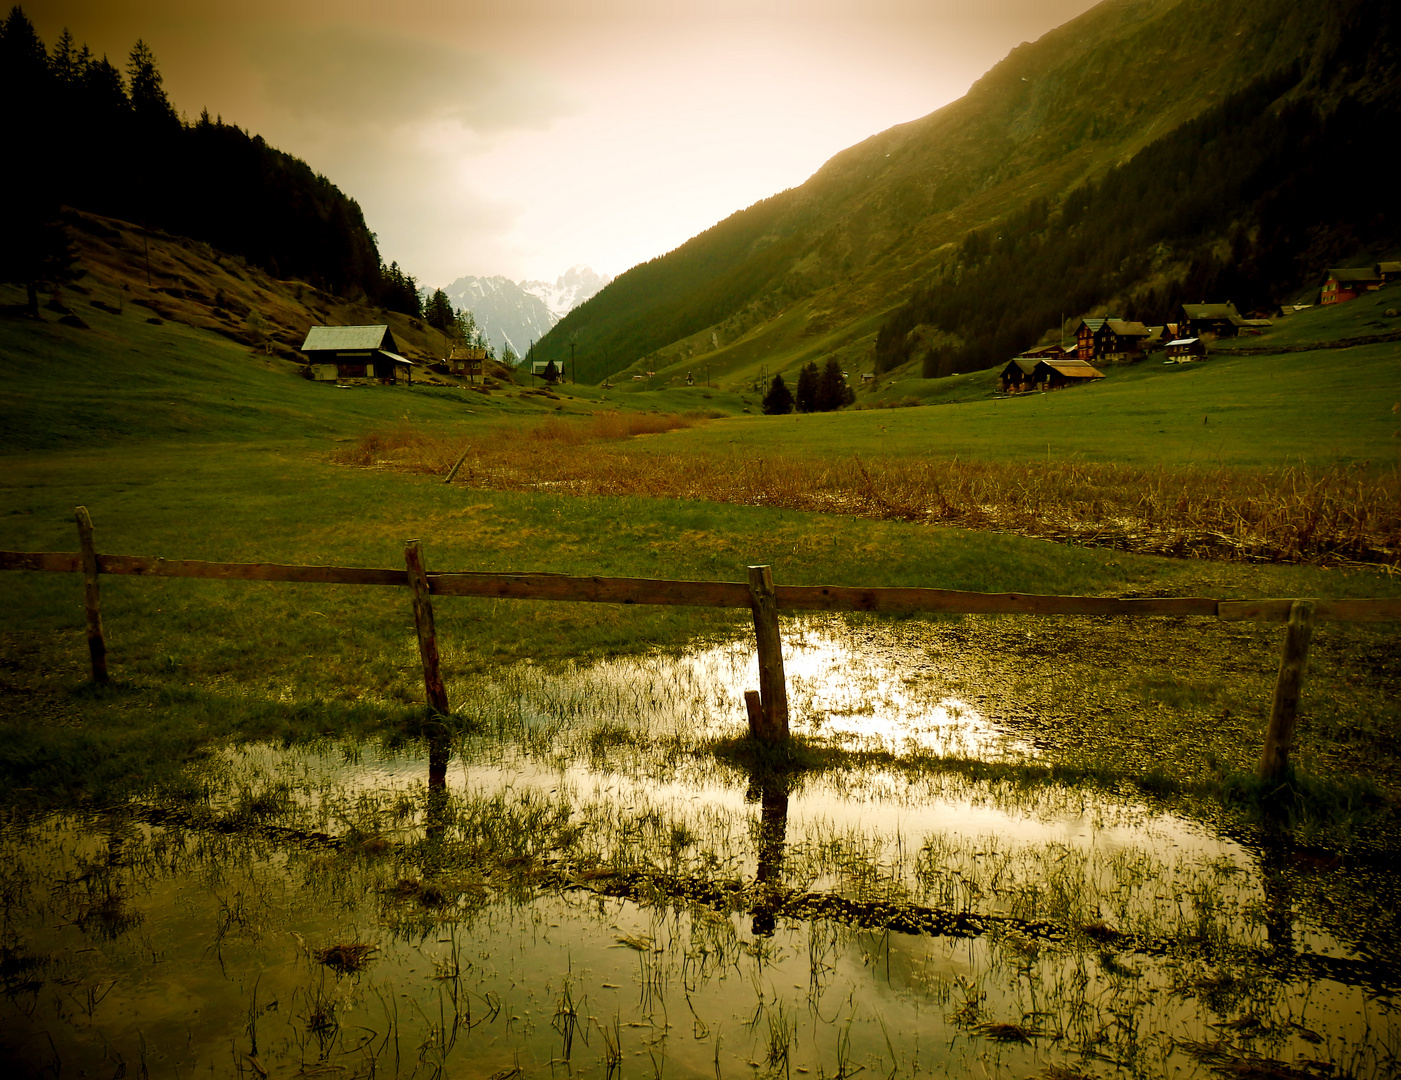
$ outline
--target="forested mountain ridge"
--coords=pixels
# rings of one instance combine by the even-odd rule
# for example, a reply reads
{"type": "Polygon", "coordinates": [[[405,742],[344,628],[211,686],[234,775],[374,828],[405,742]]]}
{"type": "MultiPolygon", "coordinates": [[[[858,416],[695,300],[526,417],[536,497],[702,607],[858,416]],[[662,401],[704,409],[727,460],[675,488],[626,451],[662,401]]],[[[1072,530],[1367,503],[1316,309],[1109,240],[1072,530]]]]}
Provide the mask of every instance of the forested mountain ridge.
{"type": "Polygon", "coordinates": [[[359,205],[301,160],[270,146],[260,137],[203,112],[193,123],[182,118],[167,98],[154,54],[138,40],[123,69],[79,44],[67,30],[48,48],[18,5],[0,23],[0,97],[7,103],[0,129],[12,157],[1,216],[12,243],[0,261],[7,280],[32,281],[33,269],[23,264],[39,258],[50,276],[64,255],[52,243],[61,205],[206,242],[283,278],[296,277],[341,296],[362,298],[417,315],[417,283],[395,267],[384,267],[359,205]]]}
{"type": "MultiPolygon", "coordinates": [[[[780,369],[832,351],[869,365],[877,329],[885,325],[883,367],[939,352],[962,368],[1052,326],[1062,304],[1067,312],[1154,291],[1163,302],[1174,284],[1208,279],[1199,258],[1250,235],[1262,170],[1292,165],[1281,140],[1315,140],[1331,121],[1343,117],[1319,143],[1347,164],[1374,151],[1356,144],[1363,130],[1396,114],[1395,17],[1386,3],[1340,0],[1300,6],[1272,0],[1109,0],[1033,43],[1020,46],[976,83],[965,97],[924,118],[883,132],[835,156],[806,183],[737,213],[669,254],[633,269],[561,322],[536,351],[551,356],[574,338],[582,374],[594,379],[642,358],[649,368],[706,358],[737,375],[763,362],[780,369]],[[981,242],[995,248],[1007,223],[1039,235],[1051,250],[1067,203],[1102,209],[1108,197],[1100,185],[1143,151],[1178,135],[1174,153],[1198,159],[1215,151],[1186,143],[1183,126],[1215,113],[1218,151],[1258,125],[1241,111],[1243,101],[1269,120],[1270,131],[1245,140],[1253,160],[1235,168],[1207,218],[1169,222],[1158,238],[1134,228],[1134,265],[1086,286],[1104,268],[1085,265],[1023,312],[1017,299],[963,313],[972,323],[953,325],[905,309],[912,297],[958,286],[981,242]],[[1000,341],[974,340],[976,329],[1015,317],[1000,341]],[[1221,117],[1242,126],[1223,133],[1221,117]]],[[[1312,207],[1304,192],[1292,191],[1284,202],[1314,214],[1286,244],[1288,258],[1267,251],[1267,261],[1303,261],[1339,258],[1375,232],[1362,207],[1312,207]]],[[[1156,181],[1132,185],[1134,197],[1154,202],[1174,196],[1159,161],[1156,181]]],[[[1202,159],[1188,172],[1209,178],[1213,162],[1202,159]]],[[[1081,242],[1093,249],[1097,237],[1091,222],[1081,242]]]]}

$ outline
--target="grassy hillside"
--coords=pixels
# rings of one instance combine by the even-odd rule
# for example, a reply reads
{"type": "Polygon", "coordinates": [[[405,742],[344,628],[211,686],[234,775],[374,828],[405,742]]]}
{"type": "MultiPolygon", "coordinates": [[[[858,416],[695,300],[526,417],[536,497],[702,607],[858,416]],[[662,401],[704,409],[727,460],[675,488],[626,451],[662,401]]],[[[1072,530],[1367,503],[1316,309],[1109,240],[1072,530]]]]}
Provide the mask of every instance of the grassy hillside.
{"type": "MultiPolygon", "coordinates": [[[[1204,279],[1199,265],[1249,212],[1256,174],[1280,140],[1268,133],[1243,148],[1239,136],[1293,101],[1294,117],[1340,109],[1342,102],[1386,99],[1396,61],[1387,50],[1394,34],[1379,5],[1287,5],[1268,0],[1214,4],[1199,0],[1111,0],[1031,44],[1021,46],[977,83],[965,98],[921,120],[891,129],[836,156],[806,183],[742,211],[665,256],[635,268],[567,317],[537,348],[563,355],[565,342],[576,339],[580,368],[593,379],[627,366],[674,375],[707,359],[730,385],[751,382],[765,365],[771,375],[814,357],[836,354],[852,371],[871,364],[876,331],[913,291],[958,270],[962,241],[976,229],[994,246],[1003,223],[1039,204],[1047,251],[1053,253],[1064,198],[1251,87],[1274,87],[1269,98],[1215,148],[1194,144],[1180,152],[1209,175],[1224,156],[1247,153],[1226,191],[1211,193],[1206,218],[1172,219],[1173,236],[1134,238],[1136,262],[1122,269],[1082,264],[1050,275],[1051,287],[1064,289],[1067,316],[1136,288],[1162,287],[1168,281],[1204,279]]],[[[1292,246],[1319,259],[1336,257],[1339,246],[1379,239],[1373,228],[1363,239],[1323,221],[1301,220],[1291,209],[1292,246]]],[[[1171,189],[1176,173],[1156,165],[1149,171],[1164,190],[1125,196],[1125,211],[1179,205],[1171,189]]],[[[979,316],[979,326],[1007,324],[1008,339],[1042,332],[1017,325],[1025,311],[1005,306],[979,316]]],[[[1324,216],[1338,207],[1305,201],[1324,216]]]]}
{"type": "MultiPolygon", "coordinates": [[[[397,387],[338,387],[310,382],[297,375],[297,365],[212,332],[176,322],[149,323],[142,308],[127,308],[123,315],[82,308],[87,329],[50,322],[36,325],[20,319],[0,320],[0,455],[127,443],[190,443],[351,438],[368,429],[403,423],[436,425],[447,431],[500,425],[529,426],[548,416],[590,414],[639,404],[591,387],[535,387],[500,384],[490,393],[442,380],[397,387]]],[[[696,388],[650,395],[641,402],[645,408],[667,411],[738,411],[746,407],[738,396],[696,388]]],[[[0,301],[21,298],[19,290],[0,289],[0,301]]]]}
{"type": "Polygon", "coordinates": [[[22,316],[23,288],[0,285],[0,454],[152,440],[198,442],[346,437],[391,423],[488,425],[530,423],[544,416],[639,408],[671,412],[737,413],[751,406],[739,396],[696,385],[638,397],[564,382],[553,388],[498,367],[486,386],[419,368],[412,387],[337,387],[301,379],[298,348],[312,324],[388,323],[404,354],[423,363],[443,354],[440,335],[416,319],[330,294],[299,281],[284,281],[201,243],[95,215],[70,211],[67,219],[78,257],[78,280],[49,295],[38,324],[22,316]]]}

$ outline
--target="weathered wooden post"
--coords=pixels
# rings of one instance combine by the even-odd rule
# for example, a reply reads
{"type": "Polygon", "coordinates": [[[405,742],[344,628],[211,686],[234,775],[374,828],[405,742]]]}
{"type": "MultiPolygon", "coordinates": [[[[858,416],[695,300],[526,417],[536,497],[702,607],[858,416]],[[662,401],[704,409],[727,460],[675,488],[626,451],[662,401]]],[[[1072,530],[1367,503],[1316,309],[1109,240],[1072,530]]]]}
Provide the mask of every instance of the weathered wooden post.
{"type": "Polygon", "coordinates": [[[445,485],[450,485],[463,464],[471,449],[469,445],[461,454],[452,467],[444,482],[445,485]]]}
{"type": "Polygon", "coordinates": [[[429,585],[423,565],[419,539],[412,539],[406,542],[405,556],[420,652],[423,665],[426,693],[429,705],[437,712],[445,714],[450,711],[445,687],[441,676],[429,585]]]}
{"type": "Polygon", "coordinates": [[[746,690],[744,696],[751,738],[765,738],[765,727],[762,702],[760,692],[756,690],[746,690]]]}
{"type": "Polygon", "coordinates": [[[748,567],[748,579],[758,652],[762,731],[753,732],[753,712],[751,707],[751,730],[758,738],[770,742],[783,742],[789,738],[788,704],[777,612],[776,597],[770,567],[766,565],[748,567]]]}
{"type": "Polygon", "coordinates": [[[75,515],[79,537],[85,582],[85,607],[87,627],[87,636],[91,662],[93,683],[106,683],[109,679],[106,658],[106,650],[101,618],[98,576],[99,570],[93,537],[93,527],[89,513],[84,506],[75,507],[75,515]]]}
{"type": "Polygon", "coordinates": [[[1288,768],[1290,751],[1293,745],[1298,702],[1312,634],[1315,604],[1308,600],[1296,600],[1291,605],[1282,654],[1259,772],[1263,780],[1278,780],[1284,777],[1288,768]]]}

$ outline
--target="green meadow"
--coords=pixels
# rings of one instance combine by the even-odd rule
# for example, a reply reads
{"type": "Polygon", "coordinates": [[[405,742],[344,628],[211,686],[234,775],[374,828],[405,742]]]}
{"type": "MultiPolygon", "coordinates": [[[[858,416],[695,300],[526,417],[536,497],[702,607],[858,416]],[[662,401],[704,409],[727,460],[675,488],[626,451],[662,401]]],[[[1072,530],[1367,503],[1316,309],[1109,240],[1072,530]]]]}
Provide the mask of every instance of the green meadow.
{"type": "Polygon", "coordinates": [[[1268,466],[1291,464],[1327,465],[1364,463],[1395,469],[1401,461],[1401,417],[1391,408],[1401,393],[1387,394],[1401,373],[1398,344],[1386,343],[1336,350],[1244,356],[1223,354],[1202,363],[1167,366],[1151,360],[1128,368],[1111,368],[1103,381],[1073,390],[994,399],[995,372],[956,377],[968,396],[933,408],[898,408],[771,418],[742,418],[674,435],[666,450],[712,452],[731,447],[751,452],[876,457],[934,456],[1034,462],[1072,458],[1133,464],[1268,466]]]}

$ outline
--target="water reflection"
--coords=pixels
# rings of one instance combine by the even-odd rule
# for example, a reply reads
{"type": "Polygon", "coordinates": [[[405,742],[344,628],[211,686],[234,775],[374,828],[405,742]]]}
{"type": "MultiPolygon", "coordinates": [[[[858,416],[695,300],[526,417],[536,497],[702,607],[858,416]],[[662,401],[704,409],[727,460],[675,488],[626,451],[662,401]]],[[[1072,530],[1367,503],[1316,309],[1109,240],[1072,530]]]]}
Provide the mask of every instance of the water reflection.
{"type": "Polygon", "coordinates": [[[445,831],[449,800],[447,785],[447,768],[450,756],[451,740],[446,728],[436,727],[428,737],[428,766],[425,832],[428,841],[440,841],[445,831]]]}
{"type": "MultiPolygon", "coordinates": [[[[1061,940],[1007,932],[964,938],[855,928],[837,919],[776,915],[761,902],[732,913],[662,895],[642,904],[579,885],[526,893],[516,878],[482,889],[461,876],[462,817],[476,811],[443,782],[453,812],[429,826],[441,830],[432,853],[412,845],[382,853],[346,845],[338,853],[208,828],[150,827],[123,816],[50,815],[0,829],[0,894],[4,901],[0,1055],[20,1076],[39,1073],[187,1075],[607,1075],[620,1062],[669,1075],[764,1075],[795,1073],[1025,1077],[1055,1068],[1065,1076],[1093,1057],[1095,1075],[1133,1077],[1199,1072],[1198,1052],[1239,1075],[1323,1076],[1303,1061],[1337,1061],[1355,1076],[1387,1076],[1397,1063],[1390,988],[1351,982],[1345,963],[1313,970],[1281,963],[1275,940],[1255,950],[1251,915],[1268,891],[1249,868],[1163,862],[1150,851],[1103,865],[1114,881],[1101,882],[1064,847],[989,850],[992,838],[925,837],[922,873],[932,889],[978,884],[974,911],[995,910],[999,891],[1035,889],[1122,932],[1173,934],[1173,908],[1186,919],[1167,952],[1070,932],[1061,940]],[[327,948],[354,944],[369,958],[359,971],[327,967],[327,948]],[[99,914],[117,896],[124,919],[99,914]],[[1094,894],[1076,909],[1076,891],[1094,894]]],[[[740,790],[754,827],[755,881],[774,890],[811,885],[813,834],[792,835],[793,792],[756,774],[740,790]]],[[[1337,949],[1296,891],[1296,946],[1337,949]]],[[[829,836],[822,857],[885,859],[829,836]]]]}
{"type": "MultiPolygon", "coordinates": [[[[832,622],[793,620],[785,625],[784,664],[788,679],[791,731],[852,750],[920,751],[988,760],[1037,757],[1035,746],[986,719],[950,685],[931,649],[903,640],[878,645],[860,641],[832,622]]],[[[690,738],[724,737],[748,729],[744,692],[758,686],[757,659],[752,641],[717,645],[680,656],[620,657],[585,663],[520,664],[497,673],[452,684],[453,700],[468,702],[467,711],[484,719],[509,715],[524,723],[625,724],[659,738],[681,733],[690,738]]]]}
{"type": "Polygon", "coordinates": [[[776,917],[772,900],[773,888],[782,884],[782,873],[788,821],[788,782],[786,778],[756,771],[751,776],[746,796],[748,802],[760,804],[760,819],[758,824],[756,882],[758,886],[756,903],[752,912],[752,933],[756,936],[770,936],[774,933],[776,917]]]}
{"type": "MultiPolygon", "coordinates": [[[[755,685],[750,651],[719,647],[694,656],[509,670],[474,688],[467,733],[430,726],[416,744],[233,747],[204,766],[202,798],[180,805],[138,803],[95,818],[58,814],[11,820],[0,831],[0,1057],[24,1073],[429,1076],[688,1075],[1074,1076],[1143,1077],[1218,1068],[1244,1075],[1323,1076],[1307,1062],[1336,1061],[1353,1076],[1394,1075],[1401,1046],[1392,1006],[1399,986],[1396,875],[1318,859],[1281,839],[1247,844],[1127,798],[1071,787],[1030,787],[891,765],[802,774],[724,765],[705,749],[708,736],[743,730],[742,690],[755,685]],[[945,919],[933,929],[893,920],[916,911],[945,919]],[[363,958],[360,968],[331,966],[330,956],[363,958]]],[[[850,747],[1006,755],[1030,751],[961,706],[919,648],[856,651],[817,630],[791,640],[795,729],[850,747]]]]}

